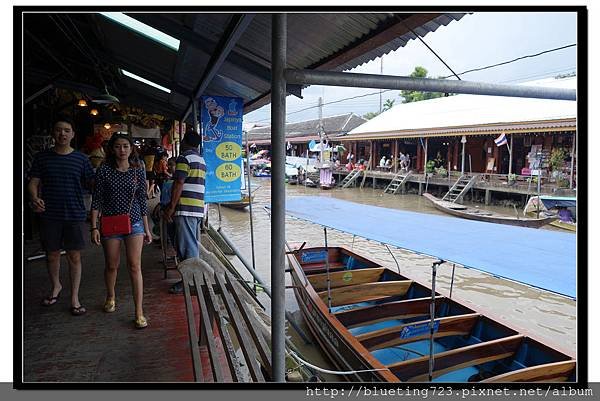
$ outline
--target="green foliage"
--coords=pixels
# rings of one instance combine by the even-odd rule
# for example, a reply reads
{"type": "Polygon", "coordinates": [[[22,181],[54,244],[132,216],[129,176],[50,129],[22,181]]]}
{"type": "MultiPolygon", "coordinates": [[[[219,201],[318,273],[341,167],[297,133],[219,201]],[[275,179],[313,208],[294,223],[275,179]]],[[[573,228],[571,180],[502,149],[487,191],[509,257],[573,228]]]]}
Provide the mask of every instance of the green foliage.
{"type": "Polygon", "coordinates": [[[435,165],[435,161],[431,160],[429,160],[426,164],[426,173],[433,173],[434,171],[435,165]]]}
{"type": "Polygon", "coordinates": [[[380,114],[377,112],[368,112],[362,116],[364,118],[368,120],[369,120],[375,117],[380,114]]]}
{"type": "Polygon", "coordinates": [[[564,165],[564,161],[567,155],[565,150],[561,148],[556,148],[552,150],[549,161],[549,164],[552,170],[555,171],[560,170],[564,165]]]}
{"type": "Polygon", "coordinates": [[[395,100],[393,99],[386,99],[385,103],[383,105],[383,110],[384,112],[392,108],[395,102],[395,100]]]}
{"type": "MultiPolygon", "coordinates": [[[[439,92],[423,92],[419,91],[403,90],[400,95],[404,98],[403,103],[408,103],[431,99],[436,98],[442,97],[446,94],[439,92]]],[[[428,71],[423,67],[417,65],[414,70],[410,75],[410,77],[417,78],[427,79],[428,71]]]]}
{"type": "Polygon", "coordinates": [[[444,177],[448,175],[448,171],[443,167],[439,167],[434,169],[436,175],[438,175],[444,177]]]}

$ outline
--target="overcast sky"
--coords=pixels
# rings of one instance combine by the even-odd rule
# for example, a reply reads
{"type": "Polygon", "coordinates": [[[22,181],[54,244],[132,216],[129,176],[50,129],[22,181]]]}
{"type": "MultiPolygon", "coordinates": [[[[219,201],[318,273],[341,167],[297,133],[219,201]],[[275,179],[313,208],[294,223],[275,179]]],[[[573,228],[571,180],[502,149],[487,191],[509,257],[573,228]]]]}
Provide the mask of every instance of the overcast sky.
{"type": "MultiPolygon", "coordinates": [[[[576,43],[576,13],[554,13],[480,12],[465,16],[460,20],[441,27],[424,37],[425,42],[457,73],[576,43]]],[[[380,110],[379,90],[373,89],[313,86],[303,90],[303,100],[291,96],[287,97],[287,122],[294,122],[318,118],[318,107],[295,113],[299,110],[318,105],[318,97],[324,97],[323,117],[353,112],[359,115],[380,110]],[[327,105],[328,102],[374,92],[374,95],[327,105]]],[[[469,73],[461,76],[462,80],[498,83],[519,83],[576,71],[576,46],[478,72],[469,73]]],[[[406,46],[383,56],[383,74],[406,76],[413,71],[415,66],[424,66],[432,77],[448,76],[452,74],[435,55],[418,40],[411,40],[406,46]]],[[[270,104],[244,116],[244,123],[270,124],[270,104]]],[[[352,70],[351,72],[380,74],[381,59],[379,58],[352,70]]],[[[398,91],[389,91],[382,94],[383,103],[387,99],[394,99],[396,105],[402,101],[398,91]]]]}

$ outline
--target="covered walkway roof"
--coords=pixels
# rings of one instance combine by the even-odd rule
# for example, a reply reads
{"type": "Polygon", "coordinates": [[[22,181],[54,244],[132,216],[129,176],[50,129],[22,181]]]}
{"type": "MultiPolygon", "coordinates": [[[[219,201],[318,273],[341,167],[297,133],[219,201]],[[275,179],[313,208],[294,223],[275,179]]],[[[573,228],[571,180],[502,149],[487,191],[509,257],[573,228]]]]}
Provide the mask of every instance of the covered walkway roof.
{"type": "MultiPolygon", "coordinates": [[[[576,113],[577,103],[572,101],[461,94],[411,103],[399,104],[351,131],[340,140],[382,139],[386,138],[480,134],[492,134],[501,132],[562,131],[574,131],[576,126],[576,113]]],[[[576,78],[558,80],[552,79],[526,83],[527,86],[540,86],[570,89],[576,89],[576,78]]]]}
{"type": "MultiPolygon", "coordinates": [[[[204,93],[219,96],[235,96],[243,98],[246,113],[269,103],[271,86],[271,13],[217,13],[211,12],[169,13],[137,12],[126,14],[180,41],[178,47],[165,45],[131,29],[130,25],[116,22],[98,13],[25,13],[23,17],[24,39],[24,70],[25,98],[48,85],[75,90],[94,96],[104,92],[104,82],[110,94],[117,96],[124,103],[142,107],[147,111],[178,119],[189,115],[191,99],[204,93]],[[170,90],[169,93],[124,76],[123,69],[170,90]]],[[[335,71],[349,70],[403,46],[417,35],[422,36],[463,17],[463,13],[356,13],[317,12],[288,14],[287,47],[288,68],[335,71]]],[[[288,91],[299,95],[301,88],[288,85],[288,91]]]]}

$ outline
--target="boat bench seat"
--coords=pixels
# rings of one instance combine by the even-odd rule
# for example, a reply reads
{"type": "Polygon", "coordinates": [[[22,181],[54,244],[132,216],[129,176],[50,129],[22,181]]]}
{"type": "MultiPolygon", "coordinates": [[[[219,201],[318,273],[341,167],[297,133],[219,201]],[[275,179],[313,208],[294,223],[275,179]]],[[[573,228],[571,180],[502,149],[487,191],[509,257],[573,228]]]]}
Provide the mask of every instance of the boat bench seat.
{"type": "Polygon", "coordinates": [[[265,382],[271,379],[271,354],[255,315],[240,295],[246,291],[229,273],[208,275],[199,266],[181,265],[178,268],[183,278],[185,305],[195,381],[200,382],[265,382]],[[242,356],[237,352],[240,348],[242,356]]]}
{"type": "MultiPolygon", "coordinates": [[[[307,275],[310,274],[327,273],[327,265],[323,262],[319,262],[317,263],[312,263],[302,264],[302,268],[307,275]]],[[[329,262],[329,270],[330,272],[342,270],[346,268],[345,264],[341,262],[329,262]]]]}

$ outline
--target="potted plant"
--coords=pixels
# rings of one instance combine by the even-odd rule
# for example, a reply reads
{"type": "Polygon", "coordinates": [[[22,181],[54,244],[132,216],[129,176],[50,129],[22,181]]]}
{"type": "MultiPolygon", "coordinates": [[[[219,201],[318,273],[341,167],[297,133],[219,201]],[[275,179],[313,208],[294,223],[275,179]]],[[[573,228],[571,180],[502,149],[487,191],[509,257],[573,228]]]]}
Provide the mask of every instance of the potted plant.
{"type": "Polygon", "coordinates": [[[507,177],[508,181],[508,185],[514,185],[516,181],[517,175],[513,173],[510,174],[509,173],[507,177]]]}

